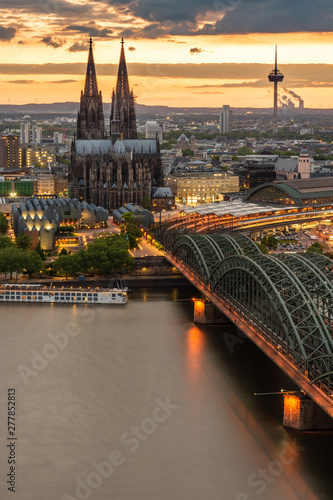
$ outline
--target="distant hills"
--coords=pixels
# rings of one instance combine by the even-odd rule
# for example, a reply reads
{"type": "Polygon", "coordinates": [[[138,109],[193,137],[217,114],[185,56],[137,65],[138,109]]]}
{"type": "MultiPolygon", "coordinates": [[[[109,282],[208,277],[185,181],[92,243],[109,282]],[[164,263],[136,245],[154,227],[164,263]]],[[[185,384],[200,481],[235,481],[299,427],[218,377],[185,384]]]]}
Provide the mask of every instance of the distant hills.
{"type": "MultiPolygon", "coordinates": [[[[42,103],[40,104],[32,103],[20,105],[12,104],[0,104],[0,113],[7,114],[33,115],[42,114],[73,115],[77,114],[79,107],[79,102],[58,102],[56,103],[42,103]]],[[[221,107],[207,108],[209,107],[174,107],[158,105],[150,106],[136,103],[137,115],[154,115],[183,114],[188,115],[197,114],[216,115],[220,113],[221,107]]],[[[301,115],[327,114],[332,115],[332,109],[323,109],[307,108],[303,110],[299,110],[299,108],[283,109],[284,114],[293,115],[303,114],[301,115]]],[[[272,114],[272,108],[240,108],[232,107],[236,114],[243,114],[247,112],[258,114],[272,114]]],[[[106,102],[103,106],[105,116],[109,116],[111,109],[111,104],[106,102]]]]}
{"type": "MultiPolygon", "coordinates": [[[[10,104],[0,104],[0,113],[13,114],[47,114],[51,113],[62,114],[71,114],[76,115],[79,108],[79,102],[60,102],[56,103],[43,103],[39,104],[33,103],[20,105],[10,104]]],[[[181,108],[165,106],[149,106],[136,103],[136,109],[138,114],[157,114],[180,113],[210,113],[214,114],[219,112],[219,108],[181,108]]],[[[111,108],[111,104],[106,102],[103,106],[105,115],[110,114],[111,108]]]]}

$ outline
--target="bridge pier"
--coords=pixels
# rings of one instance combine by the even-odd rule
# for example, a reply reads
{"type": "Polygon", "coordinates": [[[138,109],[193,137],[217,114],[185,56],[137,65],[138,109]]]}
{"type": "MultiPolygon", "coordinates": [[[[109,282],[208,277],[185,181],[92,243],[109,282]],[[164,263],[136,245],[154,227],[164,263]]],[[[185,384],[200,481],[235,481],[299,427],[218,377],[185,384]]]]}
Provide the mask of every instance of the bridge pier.
{"type": "Polygon", "coordinates": [[[213,303],[206,299],[194,299],[194,323],[203,324],[231,324],[230,320],[224,315],[215,307],[213,303]]]}
{"type": "Polygon", "coordinates": [[[324,430],[333,429],[333,419],[328,415],[311,399],[301,392],[293,394],[284,394],[284,403],[283,426],[294,429],[303,431],[312,430],[324,430]]]}

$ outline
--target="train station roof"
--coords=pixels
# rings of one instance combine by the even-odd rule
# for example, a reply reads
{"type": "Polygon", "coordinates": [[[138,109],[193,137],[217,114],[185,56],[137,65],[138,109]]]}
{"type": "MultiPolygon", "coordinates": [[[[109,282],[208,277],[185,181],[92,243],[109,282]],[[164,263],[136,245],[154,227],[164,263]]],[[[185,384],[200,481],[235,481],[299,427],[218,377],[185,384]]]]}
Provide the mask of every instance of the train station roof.
{"type": "MultiPolygon", "coordinates": [[[[226,216],[228,215],[236,217],[240,217],[253,214],[257,214],[273,212],[277,211],[277,207],[273,207],[268,205],[256,204],[252,203],[250,204],[245,202],[241,200],[234,200],[230,202],[226,201],[193,207],[188,207],[181,211],[186,214],[190,214],[192,213],[204,216],[210,214],[218,216],[226,216]]],[[[284,207],[287,208],[291,207],[284,207]]]]}
{"type": "Polygon", "coordinates": [[[302,206],[306,205],[311,206],[321,206],[327,204],[332,204],[333,200],[333,176],[331,177],[324,177],[282,181],[278,181],[270,183],[262,184],[254,188],[245,195],[244,201],[252,203],[267,203],[277,205],[286,204],[291,205],[302,206]]]}

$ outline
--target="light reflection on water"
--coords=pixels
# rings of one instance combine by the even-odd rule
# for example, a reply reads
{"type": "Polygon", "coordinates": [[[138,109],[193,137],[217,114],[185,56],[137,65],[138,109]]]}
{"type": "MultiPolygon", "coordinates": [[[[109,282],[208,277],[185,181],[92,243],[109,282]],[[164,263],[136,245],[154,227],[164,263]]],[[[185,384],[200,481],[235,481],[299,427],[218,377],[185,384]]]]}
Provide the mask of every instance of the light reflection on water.
{"type": "MultiPolygon", "coordinates": [[[[330,467],[333,441],[332,433],[296,433],[282,428],[282,398],[254,398],[253,392],[278,390],[282,387],[293,388],[291,383],[249,340],[237,346],[231,355],[223,339],[223,332],[235,333],[233,327],[205,326],[193,324],[192,289],[180,288],[175,290],[147,289],[134,291],[125,307],[86,306],[19,304],[1,304],[1,357],[0,376],[2,381],[1,408],[6,408],[6,388],[16,386],[18,394],[18,483],[20,500],[57,500],[64,492],[74,497],[77,477],[83,481],[93,470],[92,463],[106,460],[112,450],[120,450],[126,461],[88,497],[96,500],[205,499],[324,500],[333,498],[330,467]],[[47,360],[47,365],[24,384],[17,371],[20,364],[31,368],[32,349],[40,353],[50,341],[49,333],[58,334],[70,323],[76,324],[80,330],[54,358],[47,360]],[[168,397],[178,408],[145,439],[133,454],[121,441],[121,436],[151,417],[156,406],[156,397],[164,401],[168,397]],[[287,449],[291,458],[281,472],[262,484],[257,476],[263,470],[279,471],[270,465],[280,461],[287,449]],[[260,484],[264,491],[258,495],[260,484]]],[[[0,450],[1,470],[6,470],[6,451],[3,445],[0,450]]],[[[6,495],[2,481],[0,485],[1,499],[6,495]]],[[[1,429],[7,429],[2,413],[1,429]]]]}

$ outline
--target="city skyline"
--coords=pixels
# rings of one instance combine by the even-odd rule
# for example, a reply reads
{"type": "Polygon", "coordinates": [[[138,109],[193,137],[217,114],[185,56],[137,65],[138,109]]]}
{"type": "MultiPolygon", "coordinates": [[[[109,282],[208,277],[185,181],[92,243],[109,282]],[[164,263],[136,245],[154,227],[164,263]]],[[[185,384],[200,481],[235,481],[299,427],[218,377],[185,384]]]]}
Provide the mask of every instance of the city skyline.
{"type": "Polygon", "coordinates": [[[85,1],[49,0],[33,5],[24,0],[15,0],[11,7],[0,3],[2,22],[0,26],[0,40],[2,44],[0,59],[0,72],[1,104],[20,104],[32,102],[51,102],[78,101],[84,82],[89,36],[94,38],[94,51],[99,87],[103,95],[103,102],[110,102],[110,95],[116,82],[116,71],[119,60],[120,38],[124,36],[130,81],[139,104],[191,107],[199,106],[216,107],[227,103],[234,107],[271,107],[274,98],[266,75],[274,67],[274,45],[279,45],[279,64],[285,75],[284,86],[303,98],[307,107],[333,107],[333,55],[330,49],[333,41],[333,7],[328,0],[319,0],[315,13],[309,0],[298,0],[291,3],[284,0],[238,0],[216,1],[206,4],[193,0],[179,4],[173,1],[167,3],[154,3],[150,0],[138,0],[134,2],[112,2],[112,6],[105,0],[89,3],[85,1]]]}

